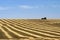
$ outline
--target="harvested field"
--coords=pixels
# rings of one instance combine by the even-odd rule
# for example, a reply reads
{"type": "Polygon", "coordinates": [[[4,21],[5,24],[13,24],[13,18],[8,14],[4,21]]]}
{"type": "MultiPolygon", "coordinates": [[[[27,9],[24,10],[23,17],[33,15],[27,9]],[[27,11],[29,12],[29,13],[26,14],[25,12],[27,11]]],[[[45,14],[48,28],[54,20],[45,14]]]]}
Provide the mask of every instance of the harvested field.
{"type": "Polygon", "coordinates": [[[19,40],[17,39],[21,40],[25,39],[25,40],[29,39],[30,40],[60,40],[60,20],[47,20],[33,19],[0,19],[0,39],[14,39],[19,40]]]}

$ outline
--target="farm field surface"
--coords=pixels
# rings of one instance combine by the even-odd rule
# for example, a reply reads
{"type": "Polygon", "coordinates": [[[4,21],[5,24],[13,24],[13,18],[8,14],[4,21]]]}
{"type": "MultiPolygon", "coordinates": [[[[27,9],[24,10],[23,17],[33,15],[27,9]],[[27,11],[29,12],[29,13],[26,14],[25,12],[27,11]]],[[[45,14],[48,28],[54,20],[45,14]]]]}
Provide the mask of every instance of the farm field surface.
{"type": "MultiPolygon", "coordinates": [[[[27,38],[28,40],[29,37],[32,38],[36,39],[34,38],[38,39],[36,38],[43,39],[60,39],[60,20],[55,19],[57,20],[47,20],[33,19],[0,19],[0,39],[12,39],[17,38],[18,39],[23,38],[23,39],[27,38]]],[[[31,40],[32,40],[33,39],[31,39],[31,40]]]]}

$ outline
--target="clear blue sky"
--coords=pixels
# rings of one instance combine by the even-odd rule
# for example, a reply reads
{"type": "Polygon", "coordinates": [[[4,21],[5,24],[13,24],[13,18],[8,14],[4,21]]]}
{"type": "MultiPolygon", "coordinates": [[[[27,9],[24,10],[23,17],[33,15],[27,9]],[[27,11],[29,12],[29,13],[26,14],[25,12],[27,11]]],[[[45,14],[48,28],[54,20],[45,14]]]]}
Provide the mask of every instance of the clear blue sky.
{"type": "Polygon", "coordinates": [[[0,0],[0,18],[39,18],[43,17],[52,18],[60,18],[60,0],[0,0]]]}

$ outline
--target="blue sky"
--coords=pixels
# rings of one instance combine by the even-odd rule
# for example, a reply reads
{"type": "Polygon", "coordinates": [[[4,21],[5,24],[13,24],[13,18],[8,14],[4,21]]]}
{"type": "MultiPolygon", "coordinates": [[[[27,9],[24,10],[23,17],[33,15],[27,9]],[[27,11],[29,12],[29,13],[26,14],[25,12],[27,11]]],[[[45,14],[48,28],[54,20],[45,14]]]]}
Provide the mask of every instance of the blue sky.
{"type": "Polygon", "coordinates": [[[0,0],[0,18],[40,18],[44,17],[51,18],[60,18],[60,0],[0,0]]]}

